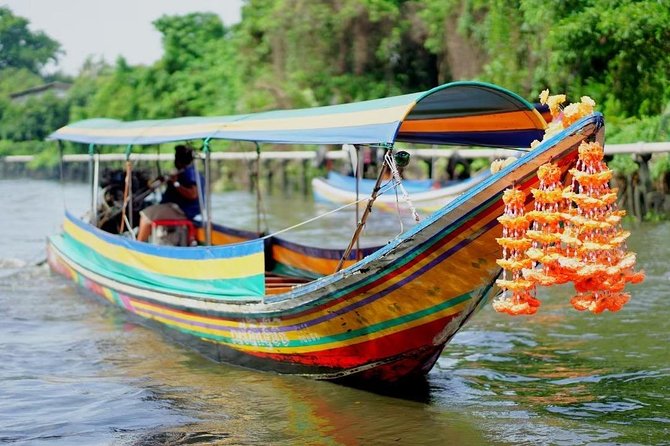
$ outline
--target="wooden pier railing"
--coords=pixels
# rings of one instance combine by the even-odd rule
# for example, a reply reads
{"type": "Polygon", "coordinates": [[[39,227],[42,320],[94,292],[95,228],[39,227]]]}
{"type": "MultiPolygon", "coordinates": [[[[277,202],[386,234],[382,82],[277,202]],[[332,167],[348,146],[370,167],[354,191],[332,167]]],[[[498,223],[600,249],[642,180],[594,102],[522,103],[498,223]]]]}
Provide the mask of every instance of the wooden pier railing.
{"type": "MultiPolygon", "coordinates": [[[[619,188],[619,205],[639,220],[651,212],[670,213],[670,177],[656,184],[652,183],[648,164],[653,154],[670,153],[670,142],[638,142],[629,144],[606,144],[605,155],[630,154],[640,167],[637,172],[624,178],[615,179],[619,188]]],[[[309,163],[331,160],[349,166],[350,153],[344,150],[318,151],[275,151],[260,152],[260,160],[264,166],[265,184],[270,194],[274,188],[273,183],[279,175],[282,190],[300,189],[306,195],[309,190],[309,163]],[[289,178],[288,170],[289,163],[300,163],[300,169],[293,169],[293,175],[301,178],[289,178]]],[[[491,160],[519,155],[519,151],[503,149],[472,149],[471,148],[443,148],[403,149],[409,151],[413,158],[422,161],[427,169],[428,177],[433,178],[440,160],[456,157],[463,159],[485,158],[491,160]]],[[[254,168],[257,155],[256,151],[238,152],[215,152],[211,152],[211,160],[221,167],[226,165],[225,161],[237,161],[247,165],[247,173],[244,186],[252,190],[256,173],[254,168]]],[[[35,157],[28,155],[0,156],[0,177],[23,175],[27,172],[27,166],[35,157]]],[[[86,180],[86,164],[89,160],[89,154],[68,154],[63,156],[67,172],[66,178],[86,180]]],[[[170,151],[162,154],[132,153],[131,160],[138,162],[171,162],[174,156],[170,151]]],[[[123,153],[99,154],[100,163],[121,163],[126,160],[123,153]]],[[[46,177],[58,175],[53,169],[50,176],[47,172],[46,177]]]]}

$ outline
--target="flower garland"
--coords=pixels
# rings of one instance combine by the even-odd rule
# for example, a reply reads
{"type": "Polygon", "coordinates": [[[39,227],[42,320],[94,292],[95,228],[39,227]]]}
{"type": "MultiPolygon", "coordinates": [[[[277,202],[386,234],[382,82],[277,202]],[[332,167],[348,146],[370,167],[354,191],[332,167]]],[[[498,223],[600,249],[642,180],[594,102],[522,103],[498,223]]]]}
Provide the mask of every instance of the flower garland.
{"type": "MultiPolygon", "coordinates": [[[[577,293],[570,301],[574,308],[581,311],[588,310],[596,314],[608,310],[614,312],[620,310],[631,296],[623,290],[626,284],[642,282],[645,273],[634,271],[636,255],[626,250],[625,241],[631,233],[621,228],[621,220],[625,213],[616,207],[617,190],[608,186],[613,174],[603,161],[604,149],[598,142],[583,142],[578,149],[578,160],[575,167],[569,171],[572,178],[570,186],[563,187],[560,167],[550,163],[542,165],[538,170],[539,187],[531,191],[535,201],[534,210],[524,214],[525,194],[514,187],[503,192],[504,214],[498,219],[503,227],[503,237],[496,240],[503,248],[503,258],[497,261],[503,269],[503,278],[496,283],[505,291],[493,302],[494,310],[514,315],[535,313],[540,305],[534,293],[537,286],[547,286],[572,282],[577,293]]],[[[561,108],[565,95],[549,96],[546,89],[540,96],[541,103],[549,105],[553,119],[545,134],[545,138],[570,125],[580,118],[593,112],[594,103],[589,97],[582,97],[580,103],[561,108]]]]}
{"type": "Polygon", "coordinates": [[[528,219],[524,214],[524,208],[526,196],[524,192],[515,188],[511,188],[504,191],[503,198],[505,205],[504,215],[498,218],[503,228],[503,236],[496,241],[503,247],[503,258],[496,261],[503,269],[503,277],[495,282],[504,290],[503,294],[493,301],[493,305],[496,311],[514,315],[519,314],[534,314],[541,303],[534,296],[534,283],[522,277],[522,271],[532,266],[532,261],[526,257],[526,251],[531,245],[531,240],[525,237],[530,223],[528,219]]]}

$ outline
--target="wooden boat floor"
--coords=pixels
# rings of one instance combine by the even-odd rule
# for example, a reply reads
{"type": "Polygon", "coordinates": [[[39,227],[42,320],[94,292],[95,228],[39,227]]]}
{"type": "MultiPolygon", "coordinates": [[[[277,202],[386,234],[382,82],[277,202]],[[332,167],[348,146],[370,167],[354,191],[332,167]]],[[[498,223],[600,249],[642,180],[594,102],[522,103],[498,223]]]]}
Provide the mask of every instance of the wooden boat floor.
{"type": "Polygon", "coordinates": [[[290,291],[295,286],[310,282],[314,279],[309,278],[305,278],[285,276],[274,274],[275,273],[266,272],[265,277],[265,283],[266,295],[270,295],[279,294],[290,291]]]}

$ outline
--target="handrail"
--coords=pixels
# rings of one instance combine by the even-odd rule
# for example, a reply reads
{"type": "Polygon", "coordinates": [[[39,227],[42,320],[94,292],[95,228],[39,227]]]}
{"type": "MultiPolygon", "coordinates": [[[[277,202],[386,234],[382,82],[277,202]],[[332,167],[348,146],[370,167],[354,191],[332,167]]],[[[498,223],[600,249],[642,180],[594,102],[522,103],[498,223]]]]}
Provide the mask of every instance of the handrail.
{"type": "MultiPolygon", "coordinates": [[[[507,149],[481,149],[446,148],[442,149],[403,149],[410,153],[413,158],[448,158],[456,153],[462,158],[470,159],[477,158],[501,158],[518,155],[518,151],[507,149]]],[[[670,142],[639,142],[626,144],[605,144],[605,154],[609,155],[618,154],[639,154],[662,153],[670,152],[670,142]]],[[[316,151],[283,151],[281,152],[262,152],[260,156],[261,160],[311,160],[317,157],[316,151]]],[[[255,160],[257,156],[256,150],[247,152],[211,152],[212,161],[227,160],[255,160]]],[[[134,161],[173,161],[174,155],[169,153],[163,154],[133,153],[130,158],[134,161]]],[[[8,163],[28,163],[34,159],[34,155],[9,155],[4,157],[0,157],[0,161],[8,163]]],[[[88,162],[90,156],[86,154],[67,154],[63,156],[63,162],[88,162]]],[[[125,154],[99,154],[99,162],[126,161],[125,154]]],[[[326,159],[344,159],[348,157],[347,153],[341,150],[334,150],[326,153],[326,159]]]]}

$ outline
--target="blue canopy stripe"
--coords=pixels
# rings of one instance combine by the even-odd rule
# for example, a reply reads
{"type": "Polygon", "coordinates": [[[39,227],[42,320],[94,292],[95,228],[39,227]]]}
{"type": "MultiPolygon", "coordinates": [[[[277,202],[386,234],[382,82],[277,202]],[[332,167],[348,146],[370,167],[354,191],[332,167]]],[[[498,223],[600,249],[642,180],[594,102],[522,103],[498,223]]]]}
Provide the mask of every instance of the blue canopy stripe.
{"type": "Polygon", "coordinates": [[[440,86],[425,92],[347,104],[292,110],[282,110],[221,117],[187,117],[172,119],[125,122],[111,119],[90,119],[67,125],[50,135],[50,139],[102,145],[142,145],[204,138],[248,141],[279,144],[391,144],[397,141],[420,142],[435,144],[461,144],[503,147],[519,146],[528,147],[533,139],[540,139],[547,124],[534,106],[513,93],[493,85],[476,82],[457,82],[440,86]]]}

